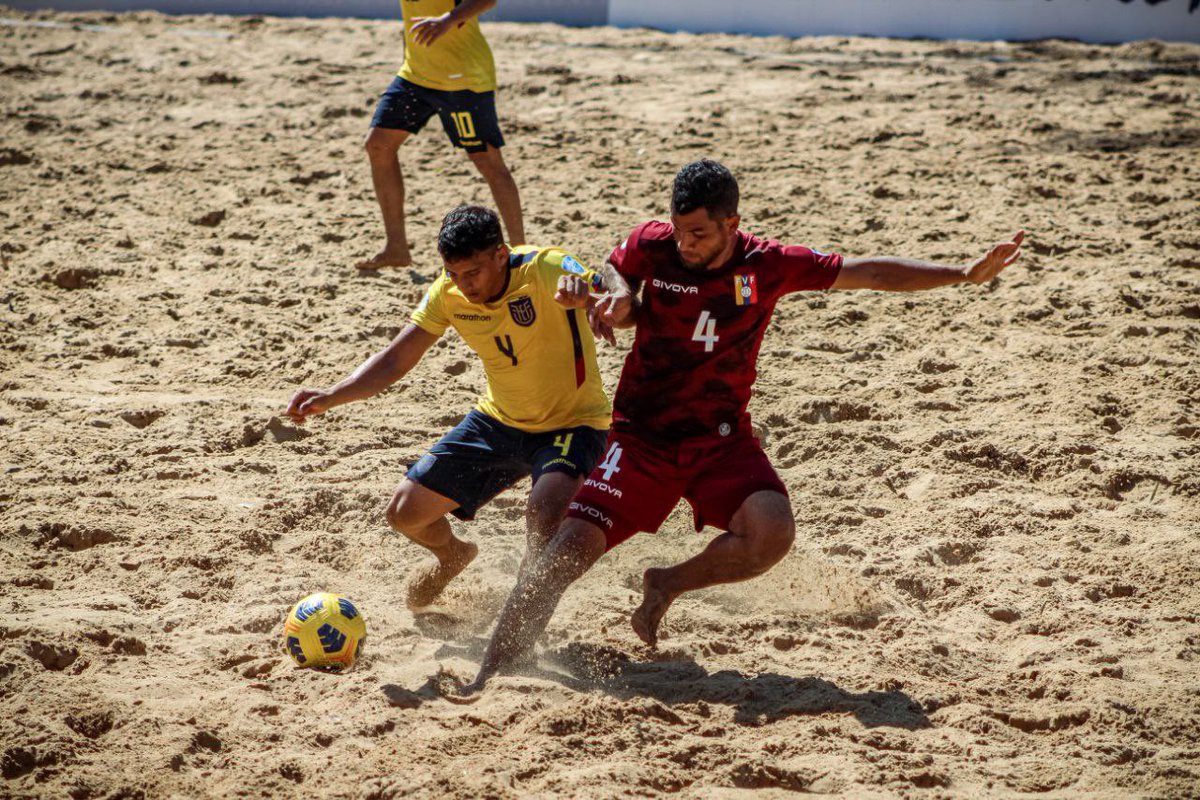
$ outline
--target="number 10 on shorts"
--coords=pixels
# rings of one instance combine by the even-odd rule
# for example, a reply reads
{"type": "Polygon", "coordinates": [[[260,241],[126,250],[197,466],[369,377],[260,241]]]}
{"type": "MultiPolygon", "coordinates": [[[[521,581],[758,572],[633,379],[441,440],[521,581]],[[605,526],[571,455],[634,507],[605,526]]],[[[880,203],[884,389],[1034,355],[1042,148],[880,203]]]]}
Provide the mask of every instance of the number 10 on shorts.
{"type": "Polygon", "coordinates": [[[618,464],[623,452],[623,450],[619,442],[614,442],[609,449],[604,461],[597,467],[604,470],[603,479],[606,483],[611,480],[613,474],[620,471],[618,464]]]}
{"type": "Polygon", "coordinates": [[[471,112],[452,112],[451,116],[460,139],[474,139],[476,134],[471,112]]]}

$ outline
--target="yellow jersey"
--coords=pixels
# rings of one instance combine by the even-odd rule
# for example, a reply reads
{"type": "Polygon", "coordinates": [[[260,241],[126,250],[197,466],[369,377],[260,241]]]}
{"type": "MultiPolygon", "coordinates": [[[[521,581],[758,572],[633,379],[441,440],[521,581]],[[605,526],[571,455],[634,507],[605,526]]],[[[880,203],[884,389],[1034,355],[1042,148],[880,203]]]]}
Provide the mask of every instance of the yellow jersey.
{"type": "Polygon", "coordinates": [[[413,324],[438,337],[452,325],[483,361],[488,389],[475,408],[506,425],[532,434],[584,425],[605,431],[611,424],[611,405],[603,388],[596,359],[595,344],[583,309],[566,309],[554,300],[559,277],[565,273],[578,274],[598,290],[599,277],[562,249],[521,246],[511,248],[507,286],[495,302],[475,304],[467,300],[444,271],[432,285],[411,318],[413,324]]]}
{"type": "Polygon", "coordinates": [[[482,33],[477,16],[472,18],[446,33],[430,45],[421,45],[414,42],[411,29],[417,19],[440,16],[449,12],[459,4],[456,0],[400,0],[405,32],[405,52],[403,65],[398,73],[399,77],[425,88],[444,91],[468,90],[475,92],[495,91],[496,85],[495,67],[492,53],[482,33]]]}

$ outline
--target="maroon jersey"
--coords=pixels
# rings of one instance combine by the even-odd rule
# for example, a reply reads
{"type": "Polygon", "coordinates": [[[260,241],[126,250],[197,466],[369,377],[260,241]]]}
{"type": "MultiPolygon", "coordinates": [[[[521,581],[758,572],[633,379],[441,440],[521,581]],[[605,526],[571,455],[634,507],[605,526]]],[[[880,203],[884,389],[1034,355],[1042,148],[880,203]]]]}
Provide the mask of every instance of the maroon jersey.
{"type": "Polygon", "coordinates": [[[642,306],[638,313],[635,343],[625,363],[614,401],[614,427],[651,441],[670,442],[750,433],[750,421],[747,408],[756,375],[756,363],[763,336],[778,299],[788,292],[829,289],[841,268],[843,258],[738,232],[732,257],[717,270],[691,270],[679,259],[670,224],[654,221],[641,224],[610,257],[611,263],[635,290],[642,284],[642,306]]]}

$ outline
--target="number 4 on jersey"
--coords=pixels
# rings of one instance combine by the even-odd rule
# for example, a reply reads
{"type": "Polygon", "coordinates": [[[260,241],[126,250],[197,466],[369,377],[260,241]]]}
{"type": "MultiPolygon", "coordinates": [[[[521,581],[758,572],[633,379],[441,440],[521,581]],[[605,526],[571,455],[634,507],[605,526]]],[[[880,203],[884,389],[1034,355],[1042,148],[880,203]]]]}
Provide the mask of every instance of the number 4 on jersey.
{"type": "Polygon", "coordinates": [[[694,341],[702,342],[705,347],[705,352],[713,352],[715,344],[719,340],[719,336],[715,334],[716,324],[716,320],[712,318],[709,311],[703,309],[698,320],[692,339],[694,341]]]}
{"type": "Polygon", "coordinates": [[[613,474],[620,471],[618,464],[623,452],[620,443],[614,442],[608,451],[605,460],[596,468],[604,470],[603,476],[603,480],[607,482],[611,480],[613,474]]]}

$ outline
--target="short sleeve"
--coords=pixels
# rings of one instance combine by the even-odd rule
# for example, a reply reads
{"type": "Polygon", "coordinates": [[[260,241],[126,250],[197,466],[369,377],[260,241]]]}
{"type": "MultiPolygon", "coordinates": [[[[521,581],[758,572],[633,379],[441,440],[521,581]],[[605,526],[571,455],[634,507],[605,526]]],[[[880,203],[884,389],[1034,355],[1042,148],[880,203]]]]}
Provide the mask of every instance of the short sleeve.
{"type": "Polygon", "coordinates": [[[827,254],[801,246],[785,246],[780,248],[778,258],[784,278],[783,285],[784,292],[815,291],[829,289],[837,278],[843,263],[842,254],[827,254]]]}
{"type": "Polygon", "coordinates": [[[649,263],[642,246],[642,234],[645,224],[634,229],[621,245],[615,248],[609,257],[609,261],[620,275],[625,278],[643,281],[649,277],[649,263]]]}
{"type": "Polygon", "coordinates": [[[447,279],[444,272],[429,288],[421,302],[411,316],[411,322],[423,330],[436,336],[441,336],[449,325],[450,321],[446,313],[443,302],[447,279]]]}
{"type": "Polygon", "coordinates": [[[561,274],[566,273],[578,275],[587,282],[592,291],[598,292],[602,290],[602,279],[600,275],[585,266],[579,259],[567,252],[557,248],[549,248],[544,252],[541,263],[548,269],[547,277],[551,279],[549,283],[552,291],[556,288],[558,278],[561,274]]]}

